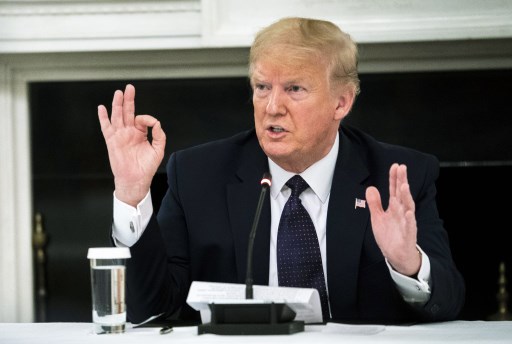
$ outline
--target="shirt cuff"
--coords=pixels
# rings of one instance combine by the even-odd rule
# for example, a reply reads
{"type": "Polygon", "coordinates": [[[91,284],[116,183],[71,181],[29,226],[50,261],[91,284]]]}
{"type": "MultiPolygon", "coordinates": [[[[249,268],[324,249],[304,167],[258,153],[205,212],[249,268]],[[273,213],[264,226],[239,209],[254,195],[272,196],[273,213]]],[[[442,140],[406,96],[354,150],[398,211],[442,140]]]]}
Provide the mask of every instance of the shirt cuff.
{"type": "Polygon", "coordinates": [[[386,259],[386,263],[390,271],[391,276],[403,298],[407,303],[424,305],[429,300],[431,292],[430,291],[430,261],[428,257],[418,245],[417,248],[421,254],[422,259],[420,269],[417,275],[417,278],[412,278],[401,274],[394,270],[386,259]]]}
{"type": "Polygon", "coordinates": [[[153,208],[150,190],[143,200],[135,208],[117,199],[114,191],[113,200],[113,212],[112,235],[115,245],[121,247],[130,247],[134,245],[142,235],[150,220],[153,213],[153,208]]]}

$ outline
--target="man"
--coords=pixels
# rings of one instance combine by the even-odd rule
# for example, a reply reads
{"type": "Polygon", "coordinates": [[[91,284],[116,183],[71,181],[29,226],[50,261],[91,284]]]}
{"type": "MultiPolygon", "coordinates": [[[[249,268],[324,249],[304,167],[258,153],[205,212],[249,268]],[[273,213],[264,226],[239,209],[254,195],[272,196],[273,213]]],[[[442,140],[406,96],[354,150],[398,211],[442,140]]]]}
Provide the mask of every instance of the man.
{"type": "Polygon", "coordinates": [[[253,94],[255,129],[218,141],[171,154],[167,169],[169,187],[157,216],[151,213],[150,183],[163,158],[166,137],[158,121],[150,115],[134,115],[135,88],[130,85],[114,94],[111,120],[105,107],[100,105],[98,112],[115,180],[115,197],[113,235],[116,245],[131,246],[127,292],[128,318],[135,323],[162,312],[169,315],[181,309],[186,314],[185,300],[192,280],[243,283],[245,279],[248,236],[260,188],[259,182],[264,172],[270,171],[273,179],[269,197],[265,201],[254,248],[254,283],[264,285],[312,285],[320,291],[324,320],[389,323],[450,320],[456,318],[464,302],[464,283],[452,260],[448,240],[435,204],[435,183],[439,170],[437,158],[401,147],[381,143],[356,129],[343,125],[342,121],[351,109],[359,89],[357,70],[357,47],[350,37],[330,22],[300,18],[285,18],[260,31],[251,47],[249,73],[253,94]],[[303,226],[314,239],[311,250],[302,248],[295,240],[292,228],[303,226]],[[310,255],[319,264],[309,276],[301,277],[308,264],[304,262],[303,255],[310,255]],[[294,224],[293,211],[306,219],[294,224]],[[297,194],[293,179],[304,187],[297,194]],[[148,127],[152,127],[152,143],[147,140],[148,127]]]}

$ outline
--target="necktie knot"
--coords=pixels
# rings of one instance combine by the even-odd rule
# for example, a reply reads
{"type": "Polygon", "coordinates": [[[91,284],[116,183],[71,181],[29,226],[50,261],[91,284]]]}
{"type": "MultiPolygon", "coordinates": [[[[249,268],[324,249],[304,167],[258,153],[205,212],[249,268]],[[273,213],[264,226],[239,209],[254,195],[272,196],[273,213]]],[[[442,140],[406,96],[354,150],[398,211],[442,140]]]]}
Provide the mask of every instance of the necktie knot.
{"type": "Polygon", "coordinates": [[[297,197],[305,190],[309,187],[308,183],[299,175],[295,175],[286,182],[286,184],[292,191],[292,196],[297,197]]]}

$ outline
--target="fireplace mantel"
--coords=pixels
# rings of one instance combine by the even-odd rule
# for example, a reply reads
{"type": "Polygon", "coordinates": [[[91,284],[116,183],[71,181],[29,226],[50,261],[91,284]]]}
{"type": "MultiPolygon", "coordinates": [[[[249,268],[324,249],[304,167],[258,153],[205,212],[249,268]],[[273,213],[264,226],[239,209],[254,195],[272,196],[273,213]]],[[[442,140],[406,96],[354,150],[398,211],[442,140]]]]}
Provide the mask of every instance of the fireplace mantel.
{"type": "Polygon", "coordinates": [[[46,0],[18,1],[0,0],[0,277],[0,322],[27,322],[34,320],[31,236],[33,224],[28,84],[36,81],[93,80],[234,76],[246,76],[247,53],[253,36],[258,29],[283,16],[298,15],[329,19],[351,34],[360,44],[360,72],[390,72],[512,68],[512,2],[494,0],[486,1],[428,1],[410,0],[374,1],[291,0],[277,4],[275,0],[247,1],[224,0],[140,1],[100,0],[91,2],[75,0],[59,1],[46,0]]]}
{"type": "Polygon", "coordinates": [[[330,20],[352,35],[360,43],[409,42],[447,40],[488,39],[508,38],[512,36],[512,2],[500,0],[476,1],[414,0],[390,0],[386,1],[366,0],[337,1],[327,0],[291,0],[280,2],[273,0],[248,1],[244,0],[182,0],[166,1],[128,0],[98,0],[94,1],[74,0],[30,0],[18,1],[0,0],[0,53],[141,50],[226,47],[248,47],[256,31],[281,17],[290,16],[313,17],[330,20]]]}

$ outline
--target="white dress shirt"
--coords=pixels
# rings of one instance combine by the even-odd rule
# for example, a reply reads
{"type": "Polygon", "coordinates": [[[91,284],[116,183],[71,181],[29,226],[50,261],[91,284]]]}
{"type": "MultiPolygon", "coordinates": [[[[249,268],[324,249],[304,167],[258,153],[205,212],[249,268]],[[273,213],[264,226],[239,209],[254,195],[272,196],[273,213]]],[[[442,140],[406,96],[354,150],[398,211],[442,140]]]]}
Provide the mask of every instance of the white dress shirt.
{"type": "MultiPolygon", "coordinates": [[[[333,176],[339,148],[339,133],[335,142],[329,153],[322,159],[311,166],[300,174],[310,187],[303,192],[300,196],[302,203],[312,218],[318,236],[325,278],[327,277],[326,258],[326,228],[327,212],[333,176]]],[[[114,204],[113,237],[116,245],[130,247],[137,242],[149,222],[153,210],[150,192],[135,208],[120,201],[116,198],[114,192],[114,204]]],[[[270,159],[268,159],[270,172],[272,176],[272,183],[270,188],[271,204],[271,230],[269,268],[269,286],[278,286],[276,245],[278,227],[282,211],[291,191],[285,184],[295,173],[288,172],[280,167],[270,159]]],[[[430,296],[429,282],[430,278],[430,262],[427,255],[417,246],[422,255],[422,263],[416,280],[395,271],[386,260],[391,276],[405,301],[416,304],[425,304],[430,296]]],[[[326,285],[329,293],[328,283],[326,279],[326,285]]]]}

